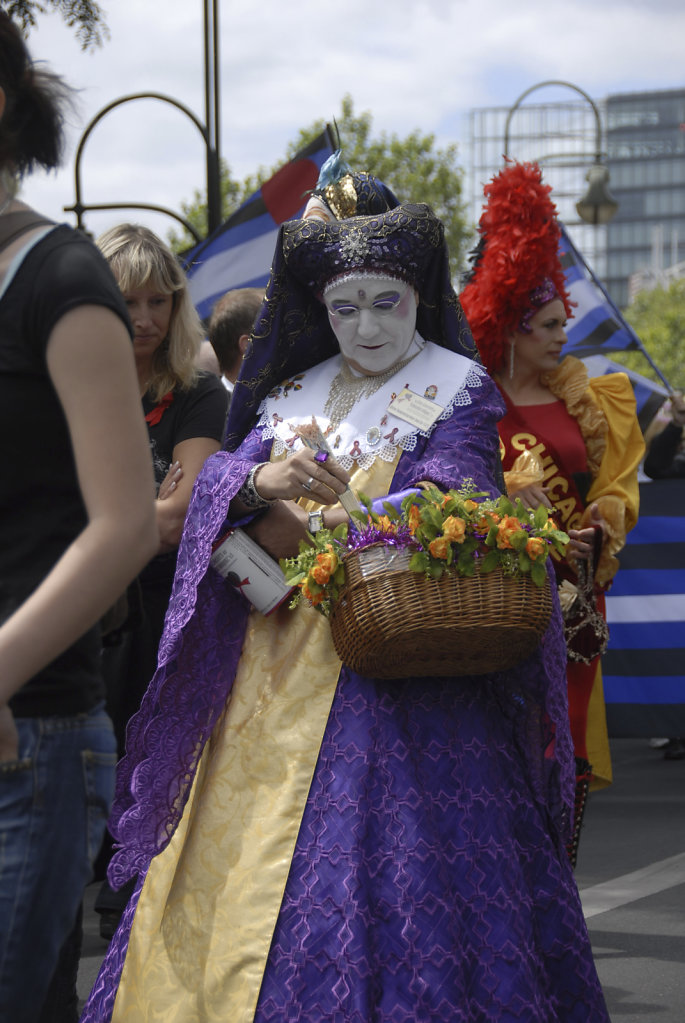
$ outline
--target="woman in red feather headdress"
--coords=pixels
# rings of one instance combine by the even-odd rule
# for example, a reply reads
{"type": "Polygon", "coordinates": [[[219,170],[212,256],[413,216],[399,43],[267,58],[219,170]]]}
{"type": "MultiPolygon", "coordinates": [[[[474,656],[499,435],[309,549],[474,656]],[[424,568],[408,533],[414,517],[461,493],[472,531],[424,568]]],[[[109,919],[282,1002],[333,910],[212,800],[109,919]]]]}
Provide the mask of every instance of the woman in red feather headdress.
{"type": "Polygon", "coordinates": [[[621,373],[590,379],[582,362],[570,356],[560,359],[566,339],[565,324],[572,311],[558,254],[560,230],[550,192],[537,165],[510,163],[484,189],[486,204],[480,222],[480,241],[470,278],[460,297],[483,361],[499,386],[508,409],[499,426],[503,466],[509,493],[529,506],[546,505],[572,539],[571,556],[556,565],[562,607],[566,606],[569,708],[577,771],[575,829],[569,852],[574,866],[587,789],[591,778],[598,787],[611,781],[599,657],[607,640],[603,597],[619,565],[615,556],[638,517],[637,467],[644,451],[632,389],[627,377],[621,373]]]}

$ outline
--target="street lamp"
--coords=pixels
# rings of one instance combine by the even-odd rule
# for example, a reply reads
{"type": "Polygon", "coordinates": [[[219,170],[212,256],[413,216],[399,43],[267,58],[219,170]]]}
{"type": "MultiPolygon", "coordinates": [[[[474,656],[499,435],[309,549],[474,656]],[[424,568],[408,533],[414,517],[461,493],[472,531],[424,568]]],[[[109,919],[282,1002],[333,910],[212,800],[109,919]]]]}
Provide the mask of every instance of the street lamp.
{"type": "Polygon", "coordinates": [[[598,109],[591,97],[583,90],[572,83],[561,80],[548,80],[532,86],[522,93],[508,112],[505,125],[504,148],[504,156],[508,157],[510,125],[513,115],[526,97],[539,88],[556,85],[569,88],[577,92],[590,104],[595,117],[596,131],[594,156],[595,162],[587,172],[588,189],[584,197],[576,203],[576,209],[580,218],[587,223],[597,225],[608,223],[618,210],[618,203],[608,189],[609,172],[602,159],[603,155],[601,147],[601,121],[598,109]]]}

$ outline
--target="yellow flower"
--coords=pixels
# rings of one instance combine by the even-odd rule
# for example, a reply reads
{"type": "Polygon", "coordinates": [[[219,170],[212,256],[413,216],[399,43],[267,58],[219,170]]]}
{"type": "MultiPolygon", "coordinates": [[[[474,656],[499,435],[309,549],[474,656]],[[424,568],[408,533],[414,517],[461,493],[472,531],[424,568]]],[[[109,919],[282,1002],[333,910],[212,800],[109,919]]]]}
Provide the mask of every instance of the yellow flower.
{"type": "Polygon", "coordinates": [[[379,525],[382,530],[390,534],[394,534],[396,531],[396,526],[394,522],[386,515],[379,516],[379,525]]]}
{"type": "Polygon", "coordinates": [[[463,543],[466,529],[466,523],[462,518],[454,516],[448,516],[443,523],[443,529],[444,535],[450,542],[463,543]]]}
{"type": "Polygon", "coordinates": [[[501,549],[511,549],[512,547],[510,540],[513,534],[520,531],[521,525],[518,519],[513,516],[505,515],[499,523],[498,527],[497,546],[501,549]]]}
{"type": "Polygon", "coordinates": [[[440,536],[433,540],[429,545],[429,552],[434,557],[446,561],[450,545],[447,536],[440,536]]]}
{"type": "Polygon", "coordinates": [[[534,561],[545,557],[546,549],[546,544],[540,537],[530,537],[527,542],[526,547],[526,552],[530,558],[534,561]]]}
{"type": "Polygon", "coordinates": [[[467,512],[471,512],[475,511],[478,507],[478,503],[470,499],[464,500],[464,508],[467,512]]]}

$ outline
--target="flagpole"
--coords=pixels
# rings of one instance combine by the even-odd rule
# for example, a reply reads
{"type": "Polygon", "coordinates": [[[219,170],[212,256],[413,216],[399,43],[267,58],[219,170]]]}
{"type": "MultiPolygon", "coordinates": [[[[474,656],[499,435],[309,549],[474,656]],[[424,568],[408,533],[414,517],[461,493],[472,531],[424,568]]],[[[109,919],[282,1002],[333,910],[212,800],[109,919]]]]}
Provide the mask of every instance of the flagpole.
{"type": "Polygon", "coordinates": [[[207,132],[206,172],[207,182],[207,235],[211,235],[219,226],[222,218],[221,208],[220,147],[219,141],[220,129],[219,50],[219,23],[218,0],[203,0],[204,26],[205,123],[207,132]]]}

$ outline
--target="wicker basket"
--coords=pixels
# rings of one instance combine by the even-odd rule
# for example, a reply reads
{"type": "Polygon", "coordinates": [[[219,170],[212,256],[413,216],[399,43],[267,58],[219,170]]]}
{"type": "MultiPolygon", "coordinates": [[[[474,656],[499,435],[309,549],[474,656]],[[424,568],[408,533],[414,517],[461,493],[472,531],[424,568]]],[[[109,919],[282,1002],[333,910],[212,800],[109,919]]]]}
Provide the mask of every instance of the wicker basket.
{"type": "Polygon", "coordinates": [[[548,581],[541,589],[528,576],[506,577],[499,570],[467,578],[448,571],[437,581],[408,569],[411,551],[376,544],[349,553],[344,560],[346,580],[331,613],[330,624],[335,648],[342,662],[360,674],[382,678],[476,675],[508,669],[532,653],[549,623],[553,601],[548,581]]]}

